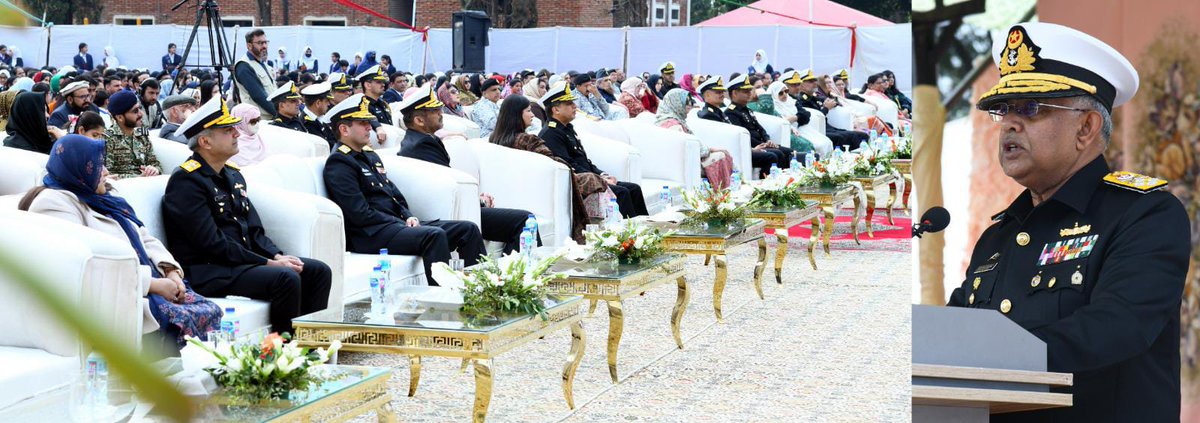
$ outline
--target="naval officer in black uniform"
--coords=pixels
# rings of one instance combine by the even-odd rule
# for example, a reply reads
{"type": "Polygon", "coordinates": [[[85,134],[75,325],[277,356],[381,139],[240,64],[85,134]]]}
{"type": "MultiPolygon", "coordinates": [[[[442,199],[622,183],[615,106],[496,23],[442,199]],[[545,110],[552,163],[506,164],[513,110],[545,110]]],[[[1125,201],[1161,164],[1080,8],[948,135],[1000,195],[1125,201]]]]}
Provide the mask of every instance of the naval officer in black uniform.
{"type": "Polygon", "coordinates": [[[171,175],[162,200],[163,221],[169,250],[178,259],[196,292],[209,297],[240,296],[270,301],[269,319],[274,332],[291,332],[291,318],[325,309],[328,301],[332,274],[330,268],[321,261],[287,255],[272,242],[265,232],[258,214],[247,195],[245,180],[236,166],[228,160],[238,152],[237,133],[234,127],[241,120],[230,115],[223,100],[217,96],[201,107],[179,126],[177,133],[186,137],[194,154],[171,175]]]}
{"type": "MultiPolygon", "coordinates": [[[[438,100],[431,84],[428,84],[401,102],[400,109],[407,129],[398,155],[450,167],[450,158],[443,142],[433,134],[443,128],[442,111],[443,103],[438,100]]],[[[480,193],[481,212],[480,223],[483,239],[504,243],[503,253],[507,254],[519,249],[521,237],[527,218],[533,214],[525,210],[494,207],[494,199],[486,193],[480,193]]]]}
{"type": "Polygon", "coordinates": [[[1074,373],[1074,385],[1059,391],[1073,393],[1073,407],[992,416],[993,421],[1048,422],[1178,422],[1180,418],[1180,306],[1191,247],[1189,220],[1179,200],[1164,190],[1166,180],[1125,172],[1110,172],[1103,156],[1112,129],[1111,110],[1132,98],[1138,86],[1138,73],[1122,55],[1103,42],[1073,29],[1049,23],[1023,23],[1012,27],[993,49],[1001,76],[999,84],[982,95],[977,108],[988,111],[1000,126],[999,160],[1005,173],[1027,189],[999,214],[977,242],[962,286],[954,290],[948,305],[997,310],[1047,343],[1048,371],[1074,373]]]}
{"type": "MultiPolygon", "coordinates": [[[[754,98],[753,85],[750,79],[750,75],[740,75],[731,79],[727,88],[731,103],[725,111],[726,117],[731,124],[745,128],[750,132],[752,151],[770,153],[775,159],[774,164],[783,169],[788,169],[794,153],[792,149],[780,145],[770,140],[769,136],[747,105],[754,98]]],[[[759,167],[761,176],[765,177],[770,170],[770,163],[763,167],[759,167]]]]}
{"type": "Polygon", "coordinates": [[[574,87],[565,82],[559,82],[549,89],[540,100],[547,114],[547,123],[538,135],[556,156],[570,164],[574,173],[594,173],[600,175],[609,185],[616,196],[621,215],[626,218],[648,214],[641,188],[638,184],[620,181],[599,169],[588,157],[570,122],[576,117],[576,109],[574,87]]]}
{"type": "Polygon", "coordinates": [[[277,126],[301,132],[307,132],[305,128],[303,119],[301,115],[301,96],[293,82],[289,81],[278,88],[271,93],[268,98],[274,105],[277,111],[276,118],[271,121],[271,125],[277,126]]]}
{"type": "Polygon", "coordinates": [[[320,119],[331,107],[332,98],[330,81],[317,84],[312,84],[299,91],[305,102],[303,113],[303,125],[307,133],[317,136],[329,142],[331,147],[337,142],[328,123],[320,119]]]}
{"type": "MultiPolygon", "coordinates": [[[[734,125],[726,112],[724,104],[726,89],[722,81],[722,77],[714,76],[700,85],[698,89],[705,103],[697,113],[698,118],[734,125]]],[[[760,177],[768,173],[771,165],[787,159],[781,157],[783,153],[765,149],[770,145],[764,142],[766,135],[760,126],[756,129],[761,132],[757,138],[751,133],[751,144],[753,148],[751,152],[752,167],[759,169],[760,177]],[[759,144],[755,144],[756,139],[759,144]]]]}
{"type": "Polygon", "coordinates": [[[475,265],[484,250],[483,239],[477,226],[469,221],[445,220],[422,221],[413,215],[404,196],[387,176],[381,158],[369,147],[371,122],[375,117],[369,111],[369,99],[361,94],[355,94],[333,108],[323,117],[330,122],[339,140],[327,160],[323,174],[328,196],[342,209],[345,217],[347,249],[352,252],[367,254],[378,253],[380,249],[387,248],[391,254],[421,255],[428,283],[436,286],[431,270],[433,262],[448,262],[452,250],[458,251],[466,266],[475,265]]]}

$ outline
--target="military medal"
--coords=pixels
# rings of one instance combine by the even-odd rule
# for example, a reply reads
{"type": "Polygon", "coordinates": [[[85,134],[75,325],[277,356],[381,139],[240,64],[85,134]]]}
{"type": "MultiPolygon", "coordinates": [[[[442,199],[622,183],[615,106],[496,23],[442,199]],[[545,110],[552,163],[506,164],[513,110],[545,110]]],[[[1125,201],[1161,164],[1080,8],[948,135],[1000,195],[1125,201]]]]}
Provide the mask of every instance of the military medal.
{"type": "Polygon", "coordinates": [[[1030,237],[1028,233],[1024,232],[1017,233],[1016,241],[1019,246],[1024,246],[1028,245],[1030,241],[1030,237]]]}
{"type": "Polygon", "coordinates": [[[973,290],[977,290],[979,287],[981,282],[981,278],[977,277],[976,277],[973,282],[973,290]]]}
{"type": "Polygon", "coordinates": [[[973,304],[974,303],[975,295],[973,292],[969,297],[968,300],[969,304],[973,304]]]}
{"type": "Polygon", "coordinates": [[[1077,270],[1072,274],[1071,281],[1072,285],[1081,285],[1083,281],[1083,277],[1082,273],[1078,270],[1077,270]]]}
{"type": "Polygon", "coordinates": [[[1000,311],[1005,314],[1009,313],[1010,310],[1011,312],[1012,305],[1011,301],[1008,299],[1003,299],[1000,305],[1000,311]]]}
{"type": "Polygon", "coordinates": [[[1032,278],[1031,283],[1031,287],[1036,287],[1040,284],[1041,280],[1041,276],[1040,273],[1039,273],[1032,278]]]}
{"type": "Polygon", "coordinates": [[[1056,283],[1056,277],[1051,277],[1051,278],[1048,283],[1047,288],[1053,288],[1056,283]]]}

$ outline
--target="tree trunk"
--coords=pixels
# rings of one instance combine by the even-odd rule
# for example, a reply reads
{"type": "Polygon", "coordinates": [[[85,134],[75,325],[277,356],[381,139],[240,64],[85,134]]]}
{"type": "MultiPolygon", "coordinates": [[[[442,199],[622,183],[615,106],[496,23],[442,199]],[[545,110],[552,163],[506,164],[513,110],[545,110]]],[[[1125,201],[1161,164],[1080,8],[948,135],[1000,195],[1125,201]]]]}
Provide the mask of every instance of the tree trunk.
{"type": "Polygon", "coordinates": [[[256,0],[258,8],[260,19],[259,26],[272,26],[271,8],[272,4],[271,0],[256,0]]]}

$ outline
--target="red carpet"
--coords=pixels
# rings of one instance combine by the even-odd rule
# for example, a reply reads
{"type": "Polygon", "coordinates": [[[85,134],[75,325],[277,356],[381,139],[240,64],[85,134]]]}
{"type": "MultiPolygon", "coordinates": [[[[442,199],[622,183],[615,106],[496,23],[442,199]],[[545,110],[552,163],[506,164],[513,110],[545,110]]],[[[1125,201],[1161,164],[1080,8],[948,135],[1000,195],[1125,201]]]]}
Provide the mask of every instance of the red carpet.
{"type": "MultiPolygon", "coordinates": [[[[852,219],[849,209],[839,211],[831,238],[831,250],[863,250],[886,251],[910,251],[911,233],[911,219],[899,210],[893,212],[894,225],[888,224],[886,213],[883,209],[877,209],[872,221],[872,226],[874,237],[868,237],[865,225],[860,221],[859,228],[859,238],[861,245],[855,244],[851,230],[850,223],[852,219]]],[[[794,241],[800,239],[807,241],[811,232],[811,223],[806,223],[789,228],[788,235],[794,241]]],[[[769,228],[766,233],[774,233],[769,228]]]]}

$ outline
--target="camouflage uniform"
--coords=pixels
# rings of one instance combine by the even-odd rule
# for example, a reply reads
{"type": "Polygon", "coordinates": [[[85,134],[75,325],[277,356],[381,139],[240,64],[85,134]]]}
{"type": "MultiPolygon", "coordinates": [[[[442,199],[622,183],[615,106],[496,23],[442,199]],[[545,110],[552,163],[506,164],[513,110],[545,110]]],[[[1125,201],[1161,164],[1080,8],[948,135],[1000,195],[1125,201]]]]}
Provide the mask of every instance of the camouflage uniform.
{"type": "Polygon", "coordinates": [[[132,135],[126,136],[122,130],[115,124],[106,129],[104,136],[106,143],[106,165],[111,175],[118,178],[137,177],[142,175],[141,166],[151,166],[162,172],[162,166],[153,152],[152,145],[144,128],[140,126],[135,129],[132,135]]]}

